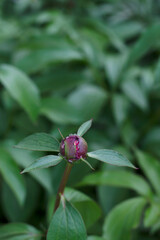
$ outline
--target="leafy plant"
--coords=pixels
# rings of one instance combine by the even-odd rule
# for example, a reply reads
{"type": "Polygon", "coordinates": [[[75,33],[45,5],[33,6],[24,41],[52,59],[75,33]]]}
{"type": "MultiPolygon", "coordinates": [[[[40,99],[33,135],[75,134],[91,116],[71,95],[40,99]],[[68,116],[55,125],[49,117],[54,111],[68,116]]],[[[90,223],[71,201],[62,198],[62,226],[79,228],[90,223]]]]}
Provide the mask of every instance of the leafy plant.
{"type": "MultiPolygon", "coordinates": [[[[23,175],[19,174],[36,160],[35,165],[43,162],[45,155],[49,156],[46,160],[46,166],[52,165],[54,160],[58,155],[58,151],[50,152],[50,148],[59,149],[59,142],[54,140],[62,141],[57,130],[58,126],[65,136],[76,132],[79,124],[93,118],[95,127],[86,132],[85,138],[88,143],[88,153],[97,154],[100,159],[99,149],[111,149],[122,154],[139,168],[135,172],[133,168],[120,170],[115,166],[104,164],[88,156],[86,160],[96,171],[91,174],[91,169],[80,160],[81,164],[74,164],[64,193],[65,197],[79,212],[83,219],[89,240],[113,240],[117,239],[150,240],[160,239],[159,207],[159,181],[160,133],[159,110],[160,84],[159,80],[160,72],[159,47],[160,5],[159,0],[139,0],[129,1],[123,0],[105,1],[77,1],[63,0],[59,1],[1,0],[0,5],[0,169],[0,232],[5,233],[5,239],[32,239],[44,238],[53,214],[56,193],[66,164],[65,160],[56,159],[57,165],[53,167],[31,171],[23,175]],[[19,141],[30,135],[35,136],[35,140],[29,145],[34,149],[37,142],[36,133],[47,133],[53,141],[46,149],[41,148],[46,141],[42,141],[39,151],[30,151],[13,148],[19,141]]],[[[4,238],[1,234],[0,239],[4,238]]]]}
{"type": "Polygon", "coordinates": [[[49,227],[47,235],[47,240],[54,239],[86,239],[87,237],[85,227],[82,219],[80,215],[65,198],[64,193],[65,186],[67,182],[69,176],[74,163],[84,162],[92,168],[86,158],[88,156],[96,159],[113,165],[124,166],[135,168],[133,164],[129,162],[127,158],[120,154],[115,151],[103,149],[92,152],[87,153],[88,147],[86,141],[82,137],[88,130],[91,126],[93,120],[89,120],[81,125],[78,130],[76,134],[71,134],[67,137],[64,138],[60,131],[60,133],[63,139],[60,145],[58,144],[58,140],[50,135],[43,133],[37,133],[27,137],[14,147],[17,147],[23,149],[39,151],[57,151],[60,149],[59,155],[48,155],[41,158],[32,163],[32,164],[23,170],[22,173],[28,172],[34,170],[51,167],[57,165],[63,160],[67,162],[65,171],[60,184],[58,191],[54,208],[54,214],[49,227]]]}

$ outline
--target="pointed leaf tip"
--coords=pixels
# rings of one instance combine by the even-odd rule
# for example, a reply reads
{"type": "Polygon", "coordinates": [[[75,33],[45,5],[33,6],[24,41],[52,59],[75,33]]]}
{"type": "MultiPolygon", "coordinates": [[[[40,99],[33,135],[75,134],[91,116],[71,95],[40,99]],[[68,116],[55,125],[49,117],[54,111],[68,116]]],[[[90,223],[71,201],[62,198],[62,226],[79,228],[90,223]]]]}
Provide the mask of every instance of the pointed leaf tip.
{"type": "Polygon", "coordinates": [[[102,149],[95,151],[91,152],[90,151],[87,155],[92,158],[94,158],[103,162],[113,165],[119,166],[130,167],[136,169],[137,169],[126,157],[119,153],[113,150],[103,149],[102,149]]]}
{"type": "Polygon", "coordinates": [[[82,136],[89,130],[92,124],[93,119],[91,119],[81,125],[78,130],[77,133],[77,135],[82,136]]]}
{"type": "Polygon", "coordinates": [[[86,164],[94,171],[95,171],[95,170],[88,161],[82,158],[80,159],[86,164]]]}

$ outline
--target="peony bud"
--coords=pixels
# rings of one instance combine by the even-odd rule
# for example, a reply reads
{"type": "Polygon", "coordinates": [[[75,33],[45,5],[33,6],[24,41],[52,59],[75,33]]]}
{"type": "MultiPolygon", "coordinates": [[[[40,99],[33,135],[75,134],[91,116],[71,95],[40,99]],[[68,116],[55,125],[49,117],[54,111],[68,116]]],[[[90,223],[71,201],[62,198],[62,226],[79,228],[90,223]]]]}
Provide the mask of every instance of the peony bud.
{"type": "Polygon", "coordinates": [[[86,143],[85,139],[77,135],[70,135],[61,141],[60,148],[60,154],[69,162],[73,162],[78,160],[82,158],[86,158],[86,156],[88,148],[87,141],[86,143]]]}

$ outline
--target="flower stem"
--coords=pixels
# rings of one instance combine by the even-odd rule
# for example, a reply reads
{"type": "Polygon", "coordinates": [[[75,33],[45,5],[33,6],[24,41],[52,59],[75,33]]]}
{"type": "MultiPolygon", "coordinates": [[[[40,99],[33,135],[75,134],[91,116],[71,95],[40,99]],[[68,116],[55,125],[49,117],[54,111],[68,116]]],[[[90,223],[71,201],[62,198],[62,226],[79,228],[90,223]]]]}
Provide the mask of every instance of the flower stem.
{"type": "Polygon", "coordinates": [[[72,168],[73,164],[69,163],[67,163],[63,176],[61,180],[59,188],[57,193],[56,200],[55,204],[54,211],[55,212],[59,206],[60,202],[60,195],[64,193],[64,190],[68,179],[72,168]]]}

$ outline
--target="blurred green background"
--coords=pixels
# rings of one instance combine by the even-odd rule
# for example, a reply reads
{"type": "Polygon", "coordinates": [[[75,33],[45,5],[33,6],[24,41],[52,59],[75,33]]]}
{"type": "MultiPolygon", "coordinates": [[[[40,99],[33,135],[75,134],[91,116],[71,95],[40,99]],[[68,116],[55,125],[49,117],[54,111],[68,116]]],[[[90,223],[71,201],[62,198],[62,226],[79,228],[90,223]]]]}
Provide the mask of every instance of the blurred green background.
{"type": "Polygon", "coordinates": [[[115,149],[127,156],[139,169],[134,170],[109,166],[90,159],[90,163],[95,167],[96,171],[90,176],[92,171],[84,164],[78,164],[73,168],[66,193],[68,197],[81,213],[87,228],[88,240],[160,240],[160,234],[160,0],[110,0],[106,1],[62,0],[57,1],[45,0],[0,0],[0,7],[0,224],[15,222],[25,222],[45,232],[50,221],[55,195],[65,164],[53,168],[33,172],[20,176],[19,171],[45,153],[36,153],[14,149],[13,145],[25,137],[36,132],[46,132],[52,134],[60,140],[59,127],[65,137],[70,133],[75,133],[81,123],[90,119],[94,119],[92,128],[85,136],[89,146],[89,151],[105,148],[115,149]]]}

